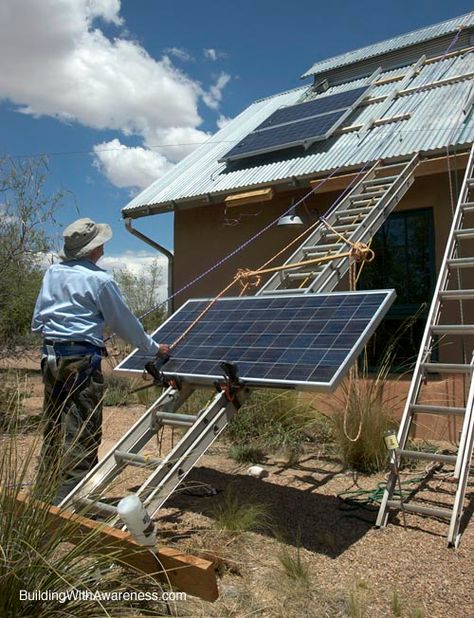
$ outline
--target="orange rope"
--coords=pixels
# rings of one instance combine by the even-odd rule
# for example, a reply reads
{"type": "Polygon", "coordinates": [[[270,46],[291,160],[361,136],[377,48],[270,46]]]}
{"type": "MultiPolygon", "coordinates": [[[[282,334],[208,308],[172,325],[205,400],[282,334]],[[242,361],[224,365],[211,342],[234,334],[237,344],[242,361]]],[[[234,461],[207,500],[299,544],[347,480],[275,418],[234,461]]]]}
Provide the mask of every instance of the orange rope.
{"type": "MultiPolygon", "coordinates": [[[[365,261],[371,262],[375,256],[373,250],[366,244],[359,242],[353,242],[346,238],[338,232],[328,223],[323,219],[320,220],[334,233],[344,242],[350,245],[351,249],[347,252],[329,254],[323,257],[303,261],[291,264],[285,264],[280,266],[269,268],[265,268],[271,263],[310,232],[314,228],[320,223],[316,222],[268,260],[258,270],[242,269],[238,269],[232,281],[213,299],[209,303],[178,338],[170,345],[170,350],[178,345],[194,327],[209,311],[220,298],[238,282],[243,286],[238,296],[242,296],[250,287],[259,287],[261,280],[261,275],[322,263],[332,260],[347,257],[353,260],[350,270],[350,287],[354,290],[357,279],[355,273],[355,263],[365,261]],[[244,283],[243,279],[249,279],[254,276],[254,281],[247,281],[244,283]]],[[[303,283],[307,281],[309,277],[307,277],[303,283]]]]}

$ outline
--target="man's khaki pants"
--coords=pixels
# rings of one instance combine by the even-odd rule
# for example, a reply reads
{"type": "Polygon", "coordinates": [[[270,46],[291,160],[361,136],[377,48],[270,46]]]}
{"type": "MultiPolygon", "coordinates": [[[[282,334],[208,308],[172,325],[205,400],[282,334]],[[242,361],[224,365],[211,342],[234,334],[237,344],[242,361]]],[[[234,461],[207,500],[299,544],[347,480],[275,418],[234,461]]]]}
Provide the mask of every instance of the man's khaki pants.
{"type": "Polygon", "coordinates": [[[37,485],[45,495],[51,495],[52,483],[56,485],[56,492],[51,502],[58,504],[86,475],[98,463],[98,450],[102,435],[102,407],[104,391],[104,381],[101,371],[92,367],[92,355],[58,357],[57,370],[54,376],[45,358],[41,361],[44,387],[43,420],[44,424],[43,439],[37,485]]]}

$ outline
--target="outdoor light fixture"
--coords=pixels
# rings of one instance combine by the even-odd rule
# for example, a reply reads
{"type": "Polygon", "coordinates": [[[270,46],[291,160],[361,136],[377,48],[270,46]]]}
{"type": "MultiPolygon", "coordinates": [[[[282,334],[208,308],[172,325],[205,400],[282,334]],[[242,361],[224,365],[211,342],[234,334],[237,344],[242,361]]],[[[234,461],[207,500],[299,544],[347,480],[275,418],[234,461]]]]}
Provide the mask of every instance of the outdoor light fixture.
{"type": "Polygon", "coordinates": [[[303,221],[296,213],[295,207],[292,206],[288,213],[279,218],[277,225],[278,226],[298,225],[299,226],[303,225],[303,221]]]}

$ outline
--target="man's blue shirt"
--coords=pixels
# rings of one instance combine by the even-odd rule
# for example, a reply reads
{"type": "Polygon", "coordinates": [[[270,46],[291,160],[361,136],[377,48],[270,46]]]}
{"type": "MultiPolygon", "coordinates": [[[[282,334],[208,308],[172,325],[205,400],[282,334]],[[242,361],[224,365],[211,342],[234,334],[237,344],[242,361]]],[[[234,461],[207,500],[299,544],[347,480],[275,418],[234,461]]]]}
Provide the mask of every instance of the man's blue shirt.
{"type": "Polygon", "coordinates": [[[144,331],[140,322],[133,314],[125,302],[121,293],[111,274],[87,259],[65,261],[51,266],[45,274],[40,292],[36,302],[32,323],[32,330],[42,334],[44,338],[56,341],[86,341],[98,346],[103,346],[103,331],[105,326],[125,340],[146,353],[156,354],[160,346],[144,331]]]}

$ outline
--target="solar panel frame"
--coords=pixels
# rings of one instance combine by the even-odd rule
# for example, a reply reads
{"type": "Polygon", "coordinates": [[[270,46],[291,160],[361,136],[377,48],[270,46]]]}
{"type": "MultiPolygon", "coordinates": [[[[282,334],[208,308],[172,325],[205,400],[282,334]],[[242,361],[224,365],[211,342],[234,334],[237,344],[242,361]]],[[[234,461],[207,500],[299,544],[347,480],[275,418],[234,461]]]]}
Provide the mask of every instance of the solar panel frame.
{"type": "Polygon", "coordinates": [[[271,151],[298,146],[305,146],[308,141],[307,134],[319,136],[311,138],[313,140],[323,139],[323,136],[332,131],[334,127],[340,123],[340,119],[346,110],[339,110],[339,111],[308,118],[303,120],[273,127],[257,132],[252,132],[234,148],[239,149],[239,157],[250,156],[245,153],[251,153],[255,154],[271,151]]]}
{"type": "Polygon", "coordinates": [[[367,91],[368,86],[363,86],[331,95],[322,96],[311,100],[286,106],[278,109],[273,113],[254,130],[259,131],[263,129],[301,120],[308,118],[346,109],[352,105],[367,91]]]}
{"type": "MultiPolygon", "coordinates": [[[[371,290],[356,292],[340,292],[319,294],[240,297],[229,297],[218,299],[213,320],[206,329],[201,323],[199,336],[194,333],[192,346],[185,340],[175,349],[179,357],[170,359],[180,364],[180,370],[167,370],[167,363],[162,369],[164,375],[170,378],[177,376],[196,386],[213,385],[215,381],[223,379],[222,373],[211,373],[220,361],[235,362],[242,379],[247,386],[292,389],[307,391],[330,391],[334,390],[382,319],[395,297],[395,290],[371,290]],[[321,298],[328,299],[320,318],[320,323],[309,322],[305,326],[306,332],[295,330],[294,321],[289,321],[278,335],[278,342],[281,346],[272,348],[265,347],[265,337],[276,337],[262,332],[262,325],[253,320],[231,320],[230,316],[234,311],[225,310],[230,320],[218,323],[220,307],[226,307],[221,303],[241,301],[275,302],[271,309],[251,309],[251,311],[262,311],[267,323],[271,324],[278,312],[283,313],[285,300],[296,299],[321,303],[321,298]],[[382,294],[383,298],[375,311],[371,310],[369,303],[357,309],[372,316],[359,333],[362,324],[347,323],[347,327],[352,326],[346,334],[340,331],[340,323],[334,322],[331,333],[321,334],[324,324],[331,317],[337,319],[338,310],[340,319],[349,306],[357,307],[357,298],[382,294]],[[208,358],[185,359],[192,350],[203,350],[206,343],[212,345],[213,352],[219,360],[208,358]],[[263,371],[268,369],[268,365],[272,365],[272,378],[255,377],[257,370],[263,371]],[[305,341],[312,336],[313,347],[295,347],[298,337],[305,341]],[[302,379],[311,369],[310,376],[316,372],[325,379],[314,380],[302,379]],[[274,355],[285,351],[285,362],[278,366],[274,355]],[[261,355],[249,365],[249,359],[256,349],[263,350],[261,355]],[[346,347],[325,347],[331,339],[346,347]],[[329,365],[317,366],[323,359],[320,354],[329,365]],[[347,348],[351,337],[355,343],[347,348]],[[337,298],[343,296],[347,298],[339,301],[339,309],[337,298]],[[281,348],[285,342],[288,348],[281,348]],[[259,343],[252,348],[251,343],[259,343]],[[270,310],[276,315],[269,315],[270,310]],[[237,351],[240,356],[236,361],[237,351]],[[239,348],[235,347],[239,341],[239,348]]],[[[152,334],[159,342],[162,332],[173,332],[175,338],[190,320],[209,304],[210,299],[194,299],[188,301],[152,334]]],[[[120,373],[133,376],[141,375],[147,359],[135,350],[114,369],[120,373]]],[[[311,312],[311,302],[305,307],[301,307],[301,323],[311,312]]]]}
{"type": "MultiPolygon", "coordinates": [[[[329,126],[324,127],[324,132],[320,133],[309,132],[307,137],[286,140],[282,139],[279,144],[277,139],[271,146],[265,145],[258,145],[259,141],[263,143],[268,139],[264,132],[273,130],[280,131],[286,127],[292,127],[306,120],[299,119],[272,126],[262,126],[270,120],[274,114],[283,113],[284,108],[277,110],[267,119],[248,134],[227,152],[220,160],[222,162],[230,162],[300,146],[306,149],[312,146],[315,142],[327,140],[333,133],[353,111],[371,88],[370,83],[365,86],[353,89],[359,93],[350,105],[335,112],[331,112],[327,111],[321,114],[309,118],[321,118],[332,113],[335,115],[333,123],[329,126]],[[245,143],[250,138],[255,145],[251,148],[244,149],[245,143]]],[[[297,104],[298,105],[308,105],[312,102],[297,104]]]]}

